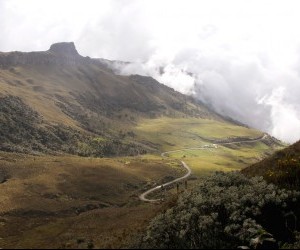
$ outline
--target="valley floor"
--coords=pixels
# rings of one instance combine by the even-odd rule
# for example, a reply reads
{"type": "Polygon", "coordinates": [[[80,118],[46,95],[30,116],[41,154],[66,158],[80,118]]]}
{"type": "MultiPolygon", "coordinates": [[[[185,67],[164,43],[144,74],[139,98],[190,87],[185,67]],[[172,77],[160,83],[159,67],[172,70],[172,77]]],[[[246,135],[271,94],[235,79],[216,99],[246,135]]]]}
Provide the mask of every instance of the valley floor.
{"type": "Polygon", "coordinates": [[[24,53],[20,52],[0,53],[0,147],[0,248],[127,248],[134,245],[154,217],[176,203],[176,188],[172,187],[165,192],[152,192],[149,199],[166,198],[165,202],[157,204],[146,203],[140,200],[139,196],[146,191],[185,175],[187,170],[182,167],[181,162],[185,162],[191,170],[188,187],[192,187],[204,176],[216,171],[240,170],[272,154],[283,146],[279,141],[256,130],[219,115],[203,104],[191,97],[181,94],[149,77],[115,75],[112,70],[98,60],[80,56],[72,43],[51,45],[50,50],[44,52],[24,53]],[[67,48],[65,54],[58,48],[67,48]],[[128,154],[133,157],[120,157],[128,154]]]}
{"type": "Polygon", "coordinates": [[[139,195],[150,188],[184,175],[185,171],[180,164],[180,159],[186,161],[192,169],[193,173],[189,186],[199,177],[217,170],[228,171],[237,170],[259,159],[270,150],[261,140],[250,143],[238,143],[230,146],[208,146],[198,150],[192,149],[168,153],[168,157],[149,155],[134,157],[110,158],[84,158],[72,156],[32,156],[20,154],[0,153],[1,174],[4,181],[0,185],[0,247],[5,248],[36,248],[40,247],[63,248],[87,248],[93,246],[99,248],[115,248],[128,247],[138,239],[139,232],[144,231],[151,219],[157,214],[163,210],[166,204],[147,204],[139,201],[139,195]]]}
{"type": "Polygon", "coordinates": [[[97,247],[123,247],[133,241],[132,235],[136,236],[137,231],[143,229],[149,220],[161,210],[160,206],[141,203],[138,198],[141,191],[155,185],[157,181],[163,182],[167,179],[174,178],[181,175],[183,171],[176,161],[154,156],[144,157],[106,159],[84,158],[69,156],[56,157],[52,156],[33,156],[14,154],[0,153],[0,161],[2,173],[5,181],[0,185],[0,247],[5,248],[33,248],[44,247],[59,248],[63,247],[84,248],[91,242],[97,247]]]}

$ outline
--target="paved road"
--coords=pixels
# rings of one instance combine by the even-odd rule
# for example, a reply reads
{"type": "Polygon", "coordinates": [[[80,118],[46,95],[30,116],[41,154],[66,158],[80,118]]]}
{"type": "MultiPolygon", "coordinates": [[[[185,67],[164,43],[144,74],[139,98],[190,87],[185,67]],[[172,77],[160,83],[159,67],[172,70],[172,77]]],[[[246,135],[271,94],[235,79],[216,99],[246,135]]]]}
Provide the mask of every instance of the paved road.
{"type": "Polygon", "coordinates": [[[226,145],[242,143],[256,142],[259,141],[266,139],[269,136],[266,134],[265,133],[262,137],[254,139],[245,140],[241,141],[229,142],[216,142],[216,143],[205,146],[199,147],[187,148],[176,150],[165,152],[161,154],[162,157],[166,157],[167,154],[172,153],[180,152],[184,151],[197,150],[203,150],[211,148],[214,148],[214,145],[226,145]]]}
{"type": "MultiPolygon", "coordinates": [[[[160,199],[147,199],[146,196],[147,196],[151,193],[157,190],[162,189],[162,187],[166,187],[173,184],[181,181],[188,178],[191,174],[192,172],[188,165],[185,162],[181,161],[182,166],[187,170],[187,173],[182,177],[176,179],[172,181],[155,187],[145,192],[139,196],[140,200],[146,202],[151,202],[153,203],[161,201],[160,199]]],[[[265,134],[261,137],[256,139],[251,139],[242,141],[228,142],[222,142],[213,144],[210,146],[206,146],[190,148],[180,149],[181,150],[176,150],[165,152],[160,155],[165,158],[167,154],[172,153],[185,151],[192,150],[203,150],[211,148],[214,148],[214,145],[227,145],[240,143],[244,143],[255,142],[263,140],[267,138],[268,136],[269,135],[265,134]]]]}
{"type": "Polygon", "coordinates": [[[166,187],[173,184],[181,181],[188,178],[191,174],[192,172],[188,165],[185,162],[181,161],[182,166],[187,170],[187,173],[182,177],[178,178],[174,180],[159,186],[153,188],[147,191],[141,195],[139,196],[140,200],[147,202],[157,202],[161,200],[159,199],[154,199],[156,200],[151,199],[147,199],[146,196],[155,191],[166,187]]]}

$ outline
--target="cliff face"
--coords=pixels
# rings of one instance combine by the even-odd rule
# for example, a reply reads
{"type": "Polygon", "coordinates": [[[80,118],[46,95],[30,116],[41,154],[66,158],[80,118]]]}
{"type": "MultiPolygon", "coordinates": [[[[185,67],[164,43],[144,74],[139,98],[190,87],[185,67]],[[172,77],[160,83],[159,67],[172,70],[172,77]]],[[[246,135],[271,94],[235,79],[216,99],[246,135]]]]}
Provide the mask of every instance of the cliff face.
{"type": "Polygon", "coordinates": [[[72,42],[69,43],[65,42],[63,43],[58,43],[51,45],[49,51],[55,54],[63,55],[65,56],[76,57],[80,56],[75,47],[75,44],[72,42]]]}
{"type": "Polygon", "coordinates": [[[73,42],[69,43],[57,43],[52,45],[48,51],[36,52],[30,52],[28,53],[20,52],[0,53],[0,68],[8,68],[13,66],[32,65],[56,65],[60,66],[67,65],[75,65],[85,63],[93,63],[100,64],[102,63],[96,60],[93,60],[87,57],[82,57],[77,51],[73,42]]]}

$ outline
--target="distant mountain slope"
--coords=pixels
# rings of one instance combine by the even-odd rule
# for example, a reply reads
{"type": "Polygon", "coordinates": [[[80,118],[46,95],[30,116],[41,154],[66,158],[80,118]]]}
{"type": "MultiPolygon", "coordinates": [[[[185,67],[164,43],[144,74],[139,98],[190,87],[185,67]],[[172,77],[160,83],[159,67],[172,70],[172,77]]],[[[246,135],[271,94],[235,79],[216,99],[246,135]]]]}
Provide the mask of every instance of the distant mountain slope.
{"type": "Polygon", "coordinates": [[[283,187],[296,189],[300,190],[300,141],[296,143],[283,150],[279,151],[272,156],[267,158],[262,161],[242,170],[243,173],[249,176],[258,176],[256,175],[264,176],[265,179],[283,187]]]}
{"type": "MultiPolygon", "coordinates": [[[[0,54],[1,78],[2,91],[20,95],[21,89],[33,95],[30,99],[38,95],[41,97],[49,97],[58,102],[66,102],[63,104],[78,104],[83,107],[102,113],[107,116],[110,111],[119,111],[123,109],[128,109],[133,112],[140,112],[147,116],[158,114],[188,114],[194,116],[214,118],[219,117],[202,105],[197,104],[193,99],[179,93],[159,83],[150,77],[134,76],[119,76],[114,74],[109,70],[98,60],[80,56],[77,51],[73,43],[62,43],[52,45],[49,51],[25,53],[18,52],[4,53],[0,54]]],[[[49,118],[46,111],[44,116],[49,118]]],[[[29,99],[24,95],[24,99],[29,99]]]]}
{"type": "Polygon", "coordinates": [[[1,139],[0,150],[24,152],[65,152],[83,155],[104,155],[137,154],[159,150],[159,146],[136,137],[135,128],[141,120],[164,117],[206,119],[236,126],[236,123],[220,116],[201,103],[190,97],[175,91],[151,78],[137,75],[127,76],[116,75],[112,70],[107,67],[105,60],[93,59],[79,55],[73,43],[59,43],[51,46],[49,51],[24,53],[20,52],[0,53],[0,101],[1,139]]]}

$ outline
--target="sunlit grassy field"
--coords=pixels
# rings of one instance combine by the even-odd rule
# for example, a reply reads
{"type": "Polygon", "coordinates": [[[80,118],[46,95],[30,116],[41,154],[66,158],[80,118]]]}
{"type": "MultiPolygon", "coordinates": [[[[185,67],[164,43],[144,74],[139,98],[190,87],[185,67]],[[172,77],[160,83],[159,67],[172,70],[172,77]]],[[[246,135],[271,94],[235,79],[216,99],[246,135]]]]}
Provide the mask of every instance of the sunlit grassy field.
{"type": "Polygon", "coordinates": [[[136,133],[140,138],[151,142],[160,146],[162,151],[167,151],[177,149],[201,146],[206,144],[207,140],[220,139],[239,137],[257,138],[263,134],[259,131],[240,126],[234,125],[230,123],[213,120],[190,118],[179,118],[175,119],[163,117],[164,118],[152,119],[145,119],[141,121],[136,128],[136,133]]]}
{"type": "Polygon", "coordinates": [[[251,143],[236,144],[235,146],[228,147],[218,145],[217,148],[210,148],[195,150],[186,150],[167,154],[172,159],[178,159],[183,160],[189,165],[192,170],[194,175],[201,176],[209,174],[215,171],[229,171],[240,170],[247,166],[256,162],[260,160],[272,152],[268,146],[261,142],[255,142],[251,143]]]}
{"type": "Polygon", "coordinates": [[[261,142],[240,143],[224,146],[218,145],[217,148],[210,148],[195,150],[190,150],[190,148],[199,147],[206,145],[212,145],[212,140],[224,140],[241,137],[250,139],[262,137],[263,133],[257,130],[241,126],[235,125],[225,121],[218,121],[205,119],[189,118],[181,118],[173,119],[164,117],[155,119],[145,119],[141,121],[136,128],[137,135],[142,138],[155,144],[160,146],[161,152],[184,149],[183,151],[174,152],[167,155],[172,159],[177,160],[184,160],[191,168],[194,175],[201,176],[209,174],[215,171],[226,171],[239,170],[262,159],[281,147],[271,146],[261,142]]]}
{"type": "MultiPolygon", "coordinates": [[[[134,242],[139,231],[144,231],[150,219],[160,212],[163,206],[143,203],[138,198],[141,193],[157,185],[162,184],[169,180],[183,175],[185,171],[180,164],[180,160],[184,160],[192,169],[194,177],[201,177],[219,170],[225,171],[238,170],[261,159],[267,154],[273,152],[275,148],[268,146],[263,142],[241,143],[225,147],[219,145],[215,148],[208,148],[204,150],[190,150],[191,147],[199,147],[212,144],[209,140],[241,137],[246,138],[257,138],[261,136],[261,132],[225,122],[191,118],[161,118],[141,120],[133,131],[139,140],[156,146],[159,150],[151,154],[129,157],[103,158],[86,158],[66,155],[58,156],[50,156],[44,155],[38,156],[0,152],[0,162],[1,170],[5,173],[7,180],[0,185],[0,247],[9,248],[37,248],[41,247],[64,248],[86,248],[92,245],[98,248],[116,248],[127,247],[134,242]],[[187,149],[184,151],[169,153],[167,157],[162,157],[161,152],[180,149],[187,149]]],[[[172,189],[167,194],[176,193],[176,189],[172,189]]]]}

